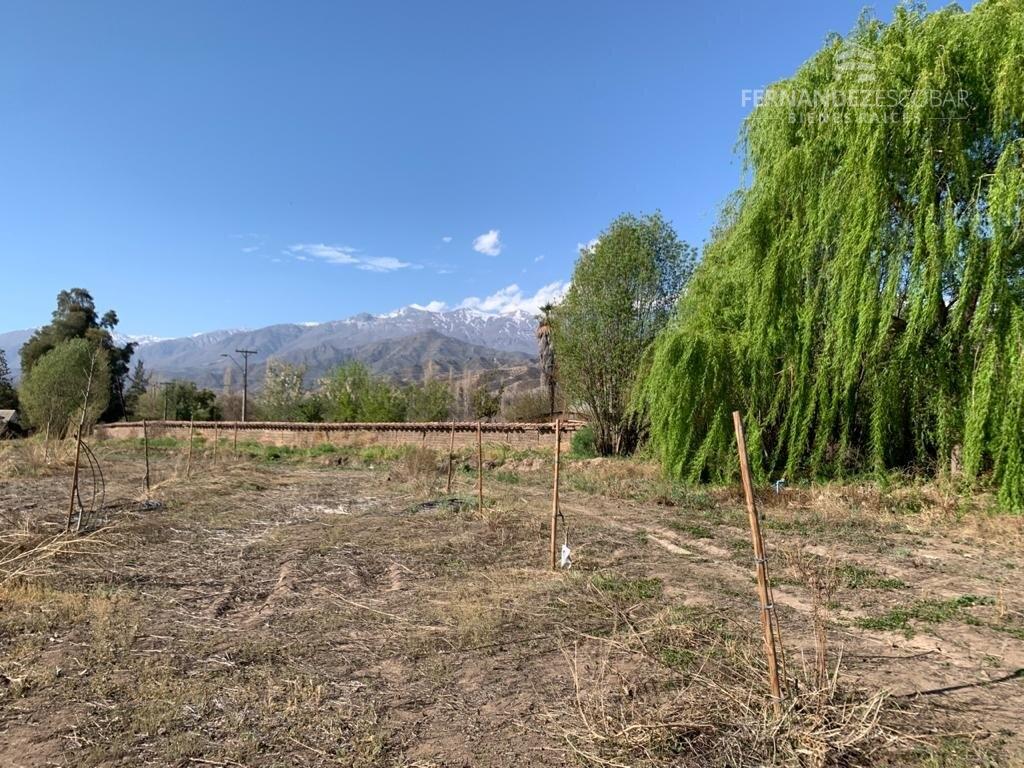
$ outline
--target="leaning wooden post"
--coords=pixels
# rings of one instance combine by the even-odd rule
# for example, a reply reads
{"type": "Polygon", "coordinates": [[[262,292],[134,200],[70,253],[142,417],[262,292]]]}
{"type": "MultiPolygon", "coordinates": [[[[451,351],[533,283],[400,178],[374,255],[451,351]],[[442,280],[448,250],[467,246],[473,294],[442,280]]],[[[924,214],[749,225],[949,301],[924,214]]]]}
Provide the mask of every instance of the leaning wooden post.
{"type": "Polygon", "coordinates": [[[767,567],[757,511],[755,504],[741,413],[734,410],[733,416],[742,482],[751,531],[753,548],[755,557],[758,591],[761,609],[761,619],[768,665],[769,683],[774,706],[777,713],[781,712],[781,693],[774,635],[771,615],[774,611],[774,605],[770,602],[767,567]]]}
{"type": "Polygon", "coordinates": [[[556,419],[555,426],[555,455],[553,489],[552,506],[550,524],[550,551],[551,569],[557,569],[557,520],[559,512],[559,489],[560,467],[560,448],[561,432],[560,419],[556,419]]]}
{"type": "Polygon", "coordinates": [[[446,491],[446,495],[450,495],[452,491],[453,473],[454,450],[455,428],[455,421],[453,418],[451,426],[450,442],[448,456],[448,465],[446,491]]]}
{"type": "Polygon", "coordinates": [[[482,421],[478,421],[477,437],[478,441],[478,510],[482,515],[483,509],[483,472],[482,449],[482,421]]]}
{"type": "Polygon", "coordinates": [[[194,427],[194,417],[190,417],[189,444],[186,471],[186,478],[190,478],[190,473],[192,460],[194,427]]]}
{"type": "Polygon", "coordinates": [[[148,432],[147,421],[143,419],[143,433],[144,445],[145,467],[145,474],[144,481],[147,498],[149,497],[150,489],[150,469],[148,443],[148,432]]]}

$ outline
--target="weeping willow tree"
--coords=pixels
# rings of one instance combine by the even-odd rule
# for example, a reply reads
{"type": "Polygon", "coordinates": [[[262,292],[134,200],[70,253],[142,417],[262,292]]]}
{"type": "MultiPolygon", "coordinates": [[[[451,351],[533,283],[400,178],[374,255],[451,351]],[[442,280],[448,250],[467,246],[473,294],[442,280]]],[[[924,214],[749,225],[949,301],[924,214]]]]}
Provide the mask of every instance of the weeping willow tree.
{"type": "Polygon", "coordinates": [[[729,411],[744,410],[753,465],[760,476],[835,477],[868,471],[954,472],[997,488],[1003,505],[1024,510],[1024,5],[1017,0],[983,0],[969,13],[953,7],[930,15],[917,5],[902,5],[888,26],[864,15],[848,37],[832,39],[793,76],[764,92],[741,132],[748,182],[728,203],[671,325],[654,346],[651,373],[641,393],[655,447],[669,471],[690,480],[725,479],[734,473],[735,459],[729,411]]]}

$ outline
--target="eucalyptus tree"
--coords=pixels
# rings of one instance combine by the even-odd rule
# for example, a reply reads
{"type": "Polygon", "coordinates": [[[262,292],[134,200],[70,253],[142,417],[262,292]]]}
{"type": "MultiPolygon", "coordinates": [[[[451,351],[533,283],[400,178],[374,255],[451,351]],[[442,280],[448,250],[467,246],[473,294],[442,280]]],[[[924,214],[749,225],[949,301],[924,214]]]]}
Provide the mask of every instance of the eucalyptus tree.
{"type": "Polygon", "coordinates": [[[126,410],[125,385],[129,378],[129,364],[135,348],[134,342],[118,344],[114,337],[114,331],[119,321],[117,314],[113,309],[99,315],[92,295],[86,290],[79,287],[59,292],[50,323],[36,330],[20,349],[22,375],[27,377],[38,360],[63,342],[74,339],[84,339],[104,350],[109,373],[105,378],[110,389],[109,397],[104,400],[109,404],[102,417],[108,421],[113,421],[123,417],[126,410]]]}

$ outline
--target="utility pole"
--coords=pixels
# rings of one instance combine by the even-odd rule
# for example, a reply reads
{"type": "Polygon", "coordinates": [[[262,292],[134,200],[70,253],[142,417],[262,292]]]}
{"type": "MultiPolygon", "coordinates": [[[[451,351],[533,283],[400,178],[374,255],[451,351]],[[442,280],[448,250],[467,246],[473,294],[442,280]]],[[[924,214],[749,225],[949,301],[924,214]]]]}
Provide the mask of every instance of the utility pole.
{"type": "Polygon", "coordinates": [[[248,363],[248,359],[250,355],[258,354],[258,350],[236,349],[235,352],[243,356],[243,398],[241,414],[241,421],[246,423],[247,407],[247,385],[248,363]]]}

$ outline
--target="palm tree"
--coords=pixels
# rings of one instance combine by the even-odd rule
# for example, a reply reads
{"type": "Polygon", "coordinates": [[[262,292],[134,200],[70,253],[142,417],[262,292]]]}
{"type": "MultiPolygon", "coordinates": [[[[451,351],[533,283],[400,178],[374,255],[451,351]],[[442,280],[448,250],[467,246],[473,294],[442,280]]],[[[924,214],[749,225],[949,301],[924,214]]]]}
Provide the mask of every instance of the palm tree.
{"type": "Polygon", "coordinates": [[[551,312],[555,307],[549,303],[540,308],[541,314],[538,318],[538,327],[536,333],[538,341],[539,356],[541,369],[541,385],[547,387],[549,392],[549,415],[553,416],[555,408],[556,370],[555,354],[551,336],[551,312]]]}

